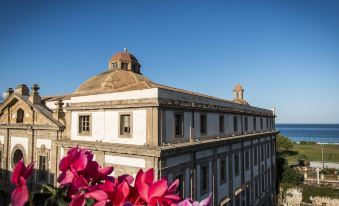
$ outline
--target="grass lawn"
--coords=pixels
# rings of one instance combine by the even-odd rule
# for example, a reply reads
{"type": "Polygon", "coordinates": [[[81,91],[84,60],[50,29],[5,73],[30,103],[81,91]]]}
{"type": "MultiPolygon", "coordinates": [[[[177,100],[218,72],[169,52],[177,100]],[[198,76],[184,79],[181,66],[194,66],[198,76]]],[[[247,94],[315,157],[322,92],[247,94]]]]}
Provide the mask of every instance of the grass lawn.
{"type": "MultiPolygon", "coordinates": [[[[308,145],[294,144],[293,147],[293,151],[295,152],[292,152],[288,155],[284,156],[287,158],[289,164],[292,164],[297,163],[298,155],[299,153],[305,154],[309,161],[321,161],[322,159],[322,145],[316,144],[312,145],[308,145]]],[[[327,144],[329,145],[323,145],[324,147],[324,161],[327,162],[339,162],[339,145],[333,145],[327,144]]]]}

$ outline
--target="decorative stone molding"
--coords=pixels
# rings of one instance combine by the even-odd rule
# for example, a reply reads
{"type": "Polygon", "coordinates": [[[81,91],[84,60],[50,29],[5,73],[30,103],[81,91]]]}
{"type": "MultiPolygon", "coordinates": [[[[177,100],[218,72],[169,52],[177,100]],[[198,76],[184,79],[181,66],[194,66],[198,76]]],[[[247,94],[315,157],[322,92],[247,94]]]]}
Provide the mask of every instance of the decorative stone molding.
{"type": "Polygon", "coordinates": [[[27,152],[24,147],[24,146],[20,144],[16,144],[12,149],[11,154],[11,165],[13,169],[15,165],[14,164],[14,160],[13,162],[14,155],[17,150],[21,150],[21,151],[23,155],[23,160],[26,165],[27,163],[27,152]]]}

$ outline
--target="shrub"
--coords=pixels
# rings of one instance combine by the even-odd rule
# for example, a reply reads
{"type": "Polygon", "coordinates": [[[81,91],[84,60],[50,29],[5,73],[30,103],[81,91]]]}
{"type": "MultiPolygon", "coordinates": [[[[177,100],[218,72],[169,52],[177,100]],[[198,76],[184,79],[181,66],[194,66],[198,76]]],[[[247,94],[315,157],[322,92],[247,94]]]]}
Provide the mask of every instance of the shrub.
{"type": "Polygon", "coordinates": [[[289,168],[286,168],[282,175],[282,177],[281,182],[285,183],[289,183],[293,185],[300,185],[303,181],[303,175],[296,171],[295,169],[291,168],[287,167],[289,168]]]}

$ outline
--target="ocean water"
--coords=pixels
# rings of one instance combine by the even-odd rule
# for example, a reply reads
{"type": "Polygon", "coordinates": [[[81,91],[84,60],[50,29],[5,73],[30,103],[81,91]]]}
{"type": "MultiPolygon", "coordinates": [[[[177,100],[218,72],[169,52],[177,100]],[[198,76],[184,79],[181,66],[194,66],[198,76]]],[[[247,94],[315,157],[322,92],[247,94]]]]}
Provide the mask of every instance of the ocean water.
{"type": "Polygon", "coordinates": [[[339,124],[276,124],[276,129],[280,130],[281,134],[288,137],[293,141],[297,142],[304,141],[313,141],[319,143],[334,143],[339,144],[339,124]]]}

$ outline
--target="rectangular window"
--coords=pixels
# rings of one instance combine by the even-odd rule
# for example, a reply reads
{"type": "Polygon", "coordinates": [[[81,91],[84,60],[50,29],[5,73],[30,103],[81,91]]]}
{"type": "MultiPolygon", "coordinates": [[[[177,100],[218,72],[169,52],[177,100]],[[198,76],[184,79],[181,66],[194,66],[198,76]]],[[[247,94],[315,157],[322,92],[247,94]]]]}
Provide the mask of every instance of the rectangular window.
{"type": "Polygon", "coordinates": [[[121,63],[121,68],[124,69],[128,69],[128,63],[122,62],[121,63]]]}
{"type": "Polygon", "coordinates": [[[79,118],[79,134],[90,134],[90,115],[80,115],[79,118]]]}
{"type": "Polygon", "coordinates": [[[208,166],[206,165],[204,166],[202,166],[201,169],[201,194],[203,194],[207,192],[208,192],[208,176],[209,178],[208,171],[208,166]]]}
{"type": "Polygon", "coordinates": [[[238,120],[237,116],[234,116],[233,119],[234,132],[237,132],[238,130],[238,120]]]}
{"type": "Polygon", "coordinates": [[[245,167],[247,171],[249,168],[249,163],[250,165],[249,158],[249,152],[247,149],[245,152],[245,167]]]}
{"type": "Polygon", "coordinates": [[[220,115],[219,118],[219,133],[221,134],[225,132],[225,124],[224,115],[220,115]]]}
{"type": "Polygon", "coordinates": [[[264,161],[264,146],[262,144],[261,149],[261,161],[264,161]]]}
{"type": "Polygon", "coordinates": [[[260,124],[261,132],[263,129],[263,120],[264,119],[260,118],[260,124]]]}
{"type": "Polygon", "coordinates": [[[220,184],[224,184],[226,181],[226,161],[223,157],[221,160],[220,158],[220,184]]]}
{"type": "Polygon", "coordinates": [[[257,148],[255,145],[254,152],[254,165],[256,166],[258,162],[258,155],[257,148]]]}
{"type": "Polygon", "coordinates": [[[181,173],[180,175],[175,176],[175,180],[178,179],[179,181],[179,185],[177,191],[182,199],[185,197],[185,193],[184,195],[185,189],[185,184],[184,177],[181,173]]]}
{"type": "Polygon", "coordinates": [[[270,143],[267,143],[266,146],[267,147],[266,150],[267,154],[267,158],[270,157],[270,150],[269,146],[270,148],[270,143]]]}
{"type": "Polygon", "coordinates": [[[183,115],[181,114],[175,114],[175,137],[182,137],[183,135],[183,123],[184,125],[183,119],[183,115]]]}
{"type": "Polygon", "coordinates": [[[269,130],[269,122],[267,117],[266,120],[266,130],[269,130]]]}
{"type": "Polygon", "coordinates": [[[47,181],[47,157],[45,156],[39,156],[39,181],[47,181]]]}
{"type": "Polygon", "coordinates": [[[112,68],[114,69],[118,68],[118,63],[112,63],[112,68]]]}
{"type": "Polygon", "coordinates": [[[200,115],[200,130],[201,134],[207,134],[207,116],[205,114],[201,114],[203,115],[200,115]]]}
{"type": "Polygon", "coordinates": [[[120,135],[127,136],[129,136],[131,133],[131,115],[129,114],[124,114],[120,115],[120,135]]]}
{"type": "Polygon", "coordinates": [[[256,117],[254,115],[253,120],[253,128],[255,132],[256,130],[256,117]]]}
{"type": "Polygon", "coordinates": [[[244,120],[244,130],[247,131],[248,131],[248,117],[245,117],[244,120]]]}
{"type": "Polygon", "coordinates": [[[239,156],[240,155],[236,154],[234,156],[234,164],[235,172],[235,176],[238,176],[239,174],[239,156]]]}

